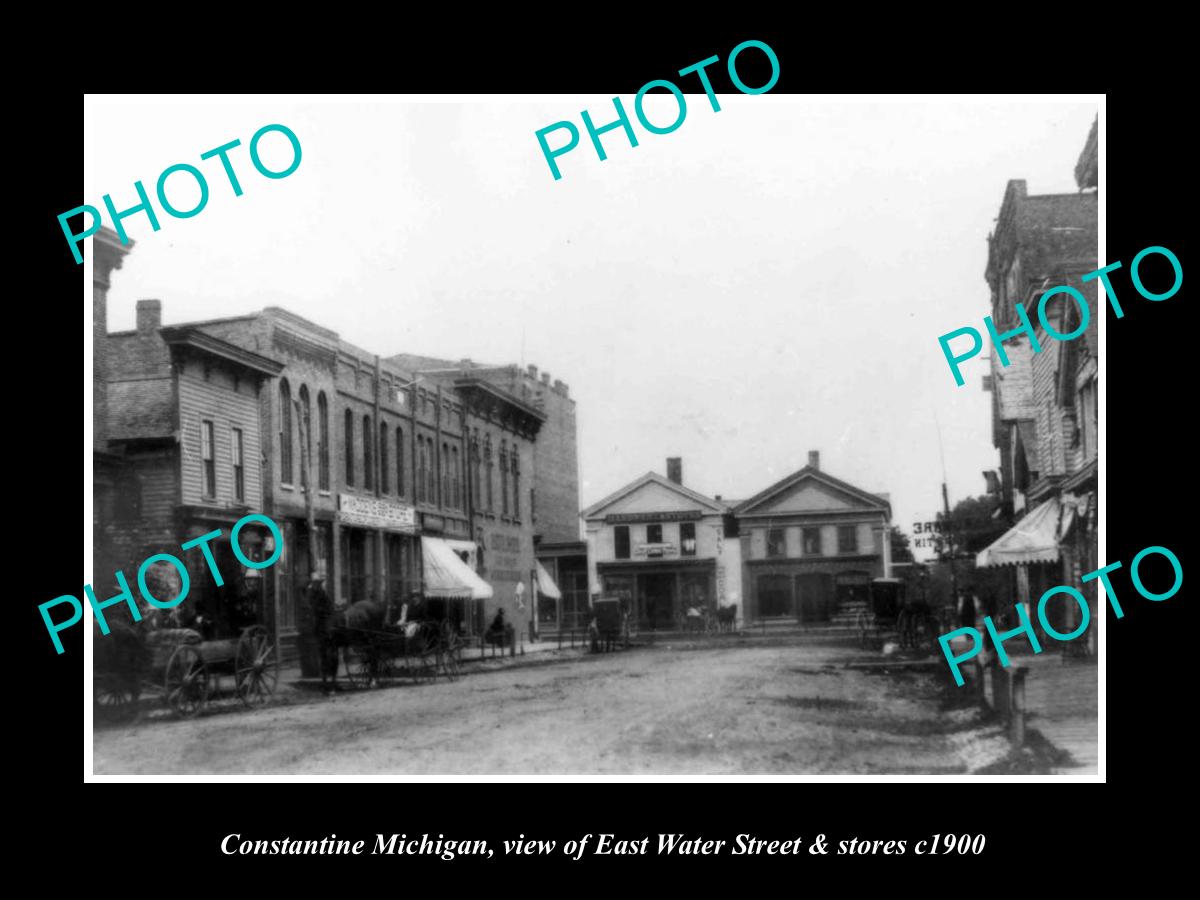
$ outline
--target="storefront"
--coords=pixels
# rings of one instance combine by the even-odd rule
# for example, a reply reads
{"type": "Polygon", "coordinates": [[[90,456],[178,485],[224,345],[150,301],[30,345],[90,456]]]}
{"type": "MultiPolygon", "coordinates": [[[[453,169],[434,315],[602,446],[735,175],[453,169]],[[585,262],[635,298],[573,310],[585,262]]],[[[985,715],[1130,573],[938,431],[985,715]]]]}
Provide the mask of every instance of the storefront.
{"type": "Polygon", "coordinates": [[[602,596],[619,597],[639,630],[662,630],[679,627],[688,609],[715,610],[716,584],[716,560],[711,559],[679,560],[624,565],[613,563],[598,563],[598,568],[602,596]]]}
{"type": "Polygon", "coordinates": [[[343,493],[339,497],[338,523],[339,545],[338,564],[341,602],[348,603],[370,600],[383,602],[393,610],[415,591],[420,591],[420,560],[415,509],[405,504],[380,498],[343,493]]]}
{"type": "Polygon", "coordinates": [[[492,587],[480,577],[466,560],[476,547],[472,543],[425,536],[420,539],[423,563],[425,615],[433,619],[450,621],[458,633],[469,639],[478,636],[486,626],[484,619],[484,603],[495,596],[492,587]]]}

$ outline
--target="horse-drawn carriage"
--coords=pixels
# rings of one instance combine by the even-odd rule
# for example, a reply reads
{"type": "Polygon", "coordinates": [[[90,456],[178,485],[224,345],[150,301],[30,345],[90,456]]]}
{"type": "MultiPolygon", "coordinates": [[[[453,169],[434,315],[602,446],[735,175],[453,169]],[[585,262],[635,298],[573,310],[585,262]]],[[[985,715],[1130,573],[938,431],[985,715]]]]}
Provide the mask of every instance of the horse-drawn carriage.
{"type": "Polygon", "coordinates": [[[914,649],[931,646],[940,632],[940,621],[924,599],[906,598],[906,583],[896,578],[877,578],[872,581],[867,609],[860,611],[857,621],[860,644],[864,649],[874,643],[882,643],[886,635],[894,632],[902,649],[914,649]]]}
{"type": "Polygon", "coordinates": [[[388,623],[382,607],[367,605],[363,614],[356,617],[352,612],[332,630],[334,642],[341,650],[347,674],[352,684],[358,687],[388,684],[402,672],[415,682],[436,680],[439,674],[455,681],[459,674],[464,643],[454,623],[448,618],[388,623]]]}
{"type": "Polygon", "coordinates": [[[176,715],[188,717],[197,715],[220,689],[222,678],[231,678],[234,692],[246,706],[263,704],[273,697],[278,681],[279,659],[273,638],[261,624],[243,627],[237,636],[206,640],[196,628],[156,628],[150,621],[134,624],[114,623],[108,636],[97,632],[94,641],[93,693],[96,716],[116,720],[135,715],[142,694],[161,691],[164,700],[176,715]]]}
{"type": "Polygon", "coordinates": [[[629,617],[619,597],[600,597],[593,601],[592,607],[593,617],[589,629],[590,645],[593,652],[614,650],[619,640],[626,649],[630,642],[629,617]]]}

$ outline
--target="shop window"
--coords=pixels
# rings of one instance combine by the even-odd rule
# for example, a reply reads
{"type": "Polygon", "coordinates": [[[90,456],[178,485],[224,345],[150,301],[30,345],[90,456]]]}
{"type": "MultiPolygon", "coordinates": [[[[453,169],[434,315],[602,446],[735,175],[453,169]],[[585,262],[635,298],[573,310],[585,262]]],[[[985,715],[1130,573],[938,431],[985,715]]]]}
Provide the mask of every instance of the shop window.
{"type": "Polygon", "coordinates": [[[838,526],[838,552],[842,554],[856,553],[858,549],[857,544],[857,528],[854,524],[853,525],[838,526]]]}
{"type": "Polygon", "coordinates": [[[619,525],[614,527],[613,533],[614,537],[614,556],[618,559],[630,559],[630,533],[629,526],[623,525],[619,525]]]}
{"type": "Polygon", "coordinates": [[[684,522],[680,524],[680,533],[681,555],[686,556],[695,556],[697,543],[696,540],[696,526],[694,522],[684,522]]]}
{"type": "Polygon", "coordinates": [[[646,527],[646,542],[649,544],[659,544],[663,542],[662,528],[662,524],[648,524],[646,527]]]}
{"type": "Polygon", "coordinates": [[[821,536],[819,528],[803,528],[802,535],[803,554],[806,556],[817,556],[821,555],[821,536]]]}
{"type": "Polygon", "coordinates": [[[786,556],[785,530],[781,528],[770,528],[767,533],[767,541],[766,550],[768,558],[781,558],[786,556]]]}

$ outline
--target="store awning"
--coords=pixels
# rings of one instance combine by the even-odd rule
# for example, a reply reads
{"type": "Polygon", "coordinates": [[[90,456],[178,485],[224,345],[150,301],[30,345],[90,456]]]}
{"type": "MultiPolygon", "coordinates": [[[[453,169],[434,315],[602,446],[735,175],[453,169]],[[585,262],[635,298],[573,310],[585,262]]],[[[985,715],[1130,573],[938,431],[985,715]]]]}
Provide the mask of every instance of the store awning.
{"type": "Polygon", "coordinates": [[[468,597],[472,599],[490,599],[493,595],[493,589],[471,569],[443,539],[423,536],[421,540],[424,566],[425,597],[448,598],[468,597]]]}
{"type": "Polygon", "coordinates": [[[1009,565],[1025,565],[1039,563],[1051,563],[1059,560],[1059,533],[1060,505],[1057,498],[1051,498],[1026,515],[1002,536],[977,555],[976,566],[981,568],[1009,565]]]}
{"type": "Polygon", "coordinates": [[[537,585],[539,595],[560,601],[562,598],[561,592],[549,574],[540,561],[536,561],[537,585]]]}

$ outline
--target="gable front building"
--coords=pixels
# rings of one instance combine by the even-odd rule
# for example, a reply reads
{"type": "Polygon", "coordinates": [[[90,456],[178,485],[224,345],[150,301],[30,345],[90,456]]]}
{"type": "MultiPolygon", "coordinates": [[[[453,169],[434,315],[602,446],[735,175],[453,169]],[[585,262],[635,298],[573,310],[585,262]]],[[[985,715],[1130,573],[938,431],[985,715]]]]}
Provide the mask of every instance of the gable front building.
{"type": "Polygon", "coordinates": [[[865,491],[822,472],[818,452],[810,452],[808,465],[740,504],[733,511],[741,544],[742,572],[747,622],[798,621],[804,625],[829,621],[840,612],[846,613],[865,604],[871,579],[890,575],[890,544],[887,535],[892,511],[887,497],[865,491]]]}

